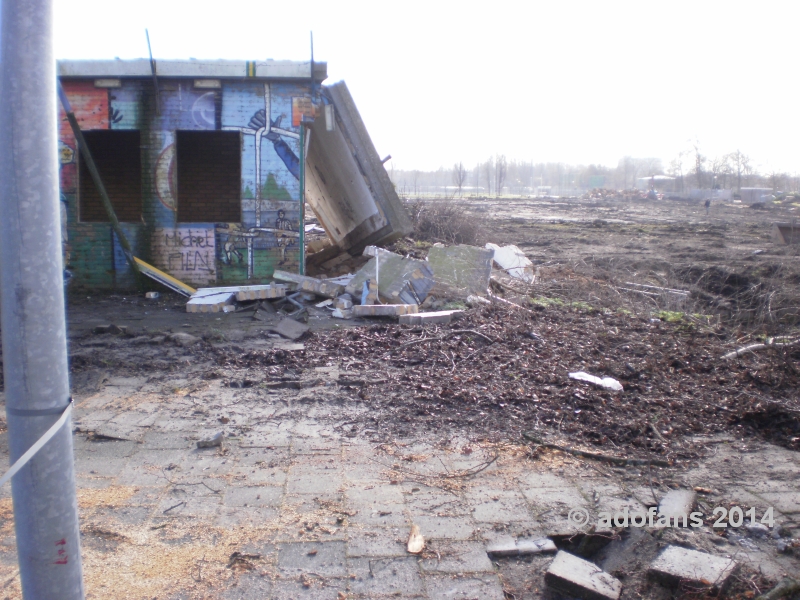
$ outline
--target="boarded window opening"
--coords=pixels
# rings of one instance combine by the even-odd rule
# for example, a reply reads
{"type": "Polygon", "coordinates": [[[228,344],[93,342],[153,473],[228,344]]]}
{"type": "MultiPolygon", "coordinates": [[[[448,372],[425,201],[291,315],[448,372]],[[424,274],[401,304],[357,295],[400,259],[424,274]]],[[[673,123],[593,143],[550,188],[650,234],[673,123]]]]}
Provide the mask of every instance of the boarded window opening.
{"type": "Polygon", "coordinates": [[[221,222],[241,222],[240,188],[241,184],[241,152],[240,136],[238,132],[209,131],[176,131],[177,187],[178,204],[177,217],[178,222],[204,223],[221,222]]]}
{"type": "MultiPolygon", "coordinates": [[[[88,148],[93,158],[118,220],[122,222],[140,222],[142,213],[140,133],[134,130],[91,130],[83,133],[88,148]]],[[[85,161],[83,152],[79,152],[79,219],[84,222],[108,222],[109,218],[85,161]]]]}

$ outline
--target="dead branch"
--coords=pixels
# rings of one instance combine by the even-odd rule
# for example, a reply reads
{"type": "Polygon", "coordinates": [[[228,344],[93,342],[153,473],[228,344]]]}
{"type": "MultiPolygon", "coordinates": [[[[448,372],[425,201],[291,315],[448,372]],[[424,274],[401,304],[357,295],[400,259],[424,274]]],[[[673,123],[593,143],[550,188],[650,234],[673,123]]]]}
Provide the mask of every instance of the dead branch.
{"type": "Polygon", "coordinates": [[[671,462],[655,459],[630,459],[605,455],[581,450],[570,447],[545,442],[530,432],[523,432],[523,437],[528,440],[537,444],[542,447],[558,450],[576,456],[607,462],[612,464],[637,466],[640,465],[652,465],[662,467],[668,467],[673,466],[671,462]]]}
{"type": "Polygon", "coordinates": [[[490,344],[495,343],[495,340],[484,334],[474,330],[452,330],[438,337],[423,338],[404,343],[391,352],[396,350],[400,350],[406,347],[423,343],[434,341],[440,341],[457,334],[473,334],[483,339],[490,344]]]}
{"type": "Polygon", "coordinates": [[[785,577],[778,585],[768,592],[757,597],[756,600],[777,600],[795,592],[800,591],[800,581],[797,580],[790,577],[785,577]]]}
{"type": "Polygon", "coordinates": [[[800,344],[800,338],[784,342],[776,342],[774,338],[770,338],[764,343],[753,344],[741,348],[726,354],[721,357],[722,360],[727,360],[741,356],[748,352],[753,352],[767,348],[775,347],[775,348],[796,346],[796,345],[800,344]]]}

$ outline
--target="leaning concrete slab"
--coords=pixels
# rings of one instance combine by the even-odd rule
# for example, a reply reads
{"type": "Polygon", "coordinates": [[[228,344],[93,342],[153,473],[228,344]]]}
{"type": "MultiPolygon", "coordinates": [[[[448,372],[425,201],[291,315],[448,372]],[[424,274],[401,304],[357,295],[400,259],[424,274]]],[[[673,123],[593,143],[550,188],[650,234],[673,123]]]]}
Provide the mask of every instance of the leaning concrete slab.
{"type": "Polygon", "coordinates": [[[426,261],[403,257],[383,249],[370,247],[373,258],[359,270],[347,285],[347,292],[360,299],[364,281],[368,279],[373,283],[377,280],[380,297],[391,303],[415,304],[423,302],[434,285],[434,275],[430,265],[426,261]]]}
{"type": "Polygon", "coordinates": [[[775,242],[784,245],[800,243],[800,224],[796,225],[789,223],[774,223],[772,229],[772,237],[775,242]]]}
{"type": "Polygon", "coordinates": [[[464,313],[460,310],[449,310],[447,311],[439,311],[423,313],[401,315],[399,319],[400,324],[413,325],[438,324],[445,324],[451,322],[454,315],[464,313]]]}
{"type": "Polygon", "coordinates": [[[432,294],[436,296],[465,297],[469,295],[486,295],[489,284],[493,255],[493,251],[468,245],[440,246],[435,245],[429,249],[428,259],[434,274],[435,285],[432,294]]]}
{"type": "Polygon", "coordinates": [[[397,316],[416,313],[418,310],[418,305],[414,304],[377,304],[373,305],[357,305],[353,306],[353,316],[358,317],[369,317],[392,316],[397,316]]]}
{"type": "Polygon", "coordinates": [[[545,583],[554,590],[587,600],[617,600],[621,594],[622,586],[621,582],[601,569],[595,564],[563,551],[559,551],[545,574],[545,583]]]}
{"type": "Polygon", "coordinates": [[[323,280],[278,270],[273,273],[273,278],[277,280],[296,284],[299,291],[304,291],[311,292],[324,297],[335,298],[345,292],[345,286],[331,281],[323,280]]]}
{"type": "Polygon", "coordinates": [[[669,585],[676,585],[683,582],[695,587],[711,587],[719,589],[723,589],[738,566],[737,562],[730,558],[725,558],[676,546],[667,546],[650,565],[648,572],[651,577],[669,585]]]}
{"type": "MultiPolygon", "coordinates": [[[[410,233],[413,228],[405,209],[389,178],[345,83],[341,82],[323,88],[323,95],[327,101],[322,113],[308,126],[311,133],[306,160],[306,199],[338,251],[347,251],[355,257],[368,244],[386,244],[410,233]]],[[[336,253],[326,249],[326,260],[335,257],[336,253]]]]}

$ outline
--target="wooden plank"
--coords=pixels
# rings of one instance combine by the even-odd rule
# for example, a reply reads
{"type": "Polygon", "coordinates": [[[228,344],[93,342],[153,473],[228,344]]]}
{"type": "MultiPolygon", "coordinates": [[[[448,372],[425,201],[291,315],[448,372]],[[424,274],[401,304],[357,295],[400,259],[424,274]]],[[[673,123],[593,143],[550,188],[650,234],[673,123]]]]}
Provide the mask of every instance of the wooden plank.
{"type": "Polygon", "coordinates": [[[140,272],[170,289],[178,293],[188,297],[193,295],[197,290],[189,286],[138,258],[134,256],[134,260],[139,268],[140,272]]]}

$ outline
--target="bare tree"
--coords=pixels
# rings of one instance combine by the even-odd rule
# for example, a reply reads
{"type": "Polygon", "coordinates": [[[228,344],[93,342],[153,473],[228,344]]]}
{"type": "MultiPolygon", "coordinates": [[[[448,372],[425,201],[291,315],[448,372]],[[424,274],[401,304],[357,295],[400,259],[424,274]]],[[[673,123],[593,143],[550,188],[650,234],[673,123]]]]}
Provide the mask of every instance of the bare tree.
{"type": "Polygon", "coordinates": [[[467,171],[462,162],[454,164],[452,175],[453,184],[457,187],[458,195],[461,196],[463,186],[466,182],[467,178],[467,171]]]}
{"type": "Polygon", "coordinates": [[[731,173],[731,167],[727,155],[722,157],[717,157],[712,160],[710,169],[713,176],[713,182],[712,187],[725,189],[727,186],[727,181],[728,177],[731,173]]]}
{"type": "Polygon", "coordinates": [[[742,177],[750,174],[752,170],[750,163],[750,158],[737,149],[736,151],[727,155],[727,157],[733,173],[736,177],[737,183],[737,192],[741,193],[742,177]]]}
{"type": "Polygon", "coordinates": [[[483,165],[484,175],[487,185],[487,195],[491,195],[492,190],[492,186],[494,171],[494,160],[491,156],[483,165]]]}
{"type": "Polygon", "coordinates": [[[501,155],[496,158],[496,167],[495,171],[496,183],[496,196],[500,195],[504,186],[507,175],[508,167],[507,160],[505,155],[501,155]]]}
{"type": "Polygon", "coordinates": [[[693,144],[694,162],[694,169],[693,173],[695,178],[696,184],[698,189],[702,189],[704,178],[704,166],[706,162],[706,157],[700,153],[699,146],[696,142],[693,144]]]}

